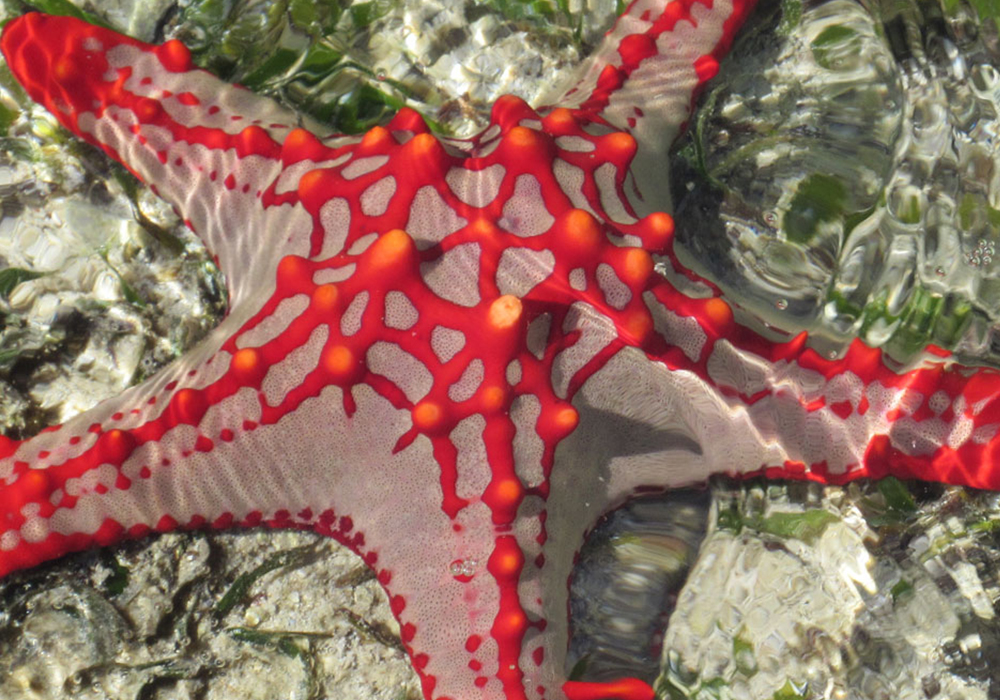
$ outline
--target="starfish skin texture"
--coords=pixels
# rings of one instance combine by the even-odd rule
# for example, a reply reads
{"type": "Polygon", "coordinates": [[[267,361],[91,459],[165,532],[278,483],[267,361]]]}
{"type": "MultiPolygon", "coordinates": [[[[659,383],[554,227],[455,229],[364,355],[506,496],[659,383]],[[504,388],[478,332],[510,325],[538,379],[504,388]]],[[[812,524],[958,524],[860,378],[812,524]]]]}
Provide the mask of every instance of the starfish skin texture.
{"type": "Polygon", "coordinates": [[[1000,379],[994,370],[962,367],[934,346],[911,368],[897,367],[879,351],[855,342],[839,359],[820,357],[803,334],[785,343],[766,340],[744,325],[716,287],[683,266],[674,253],[662,171],[667,147],[687,118],[697,88],[710,79],[752,4],[741,0],[636,0],[618,21],[572,87],[539,112],[512,96],[496,102],[488,129],[469,141],[438,139],[411,109],[361,136],[320,136],[296,126],[295,114],[194,67],[188,50],[177,41],[151,46],[71,18],[29,14],[6,25],[0,47],[17,79],[72,132],[104,149],[173,204],[214,254],[228,281],[231,304],[227,317],[199,347],[143,384],[25,442],[0,437],[0,576],[85,548],[172,529],[266,525],[316,530],[346,544],[362,557],[384,587],[427,700],[648,700],[654,691],[636,678],[603,683],[565,682],[568,580],[583,537],[602,514],[636,493],[702,483],[715,472],[841,482],[890,475],[999,489],[1000,379]]]}

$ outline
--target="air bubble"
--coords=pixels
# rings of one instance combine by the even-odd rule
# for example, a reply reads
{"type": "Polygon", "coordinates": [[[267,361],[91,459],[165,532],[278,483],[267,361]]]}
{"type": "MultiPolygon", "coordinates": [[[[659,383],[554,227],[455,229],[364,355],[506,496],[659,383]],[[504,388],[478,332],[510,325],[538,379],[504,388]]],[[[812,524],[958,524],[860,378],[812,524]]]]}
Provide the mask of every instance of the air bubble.
{"type": "Polygon", "coordinates": [[[775,305],[777,309],[782,311],[787,309],[788,305],[788,301],[784,298],[776,300],[775,305]]]}
{"type": "Polygon", "coordinates": [[[466,559],[452,562],[450,566],[450,572],[453,576],[460,577],[458,576],[470,577],[474,575],[478,567],[478,561],[473,558],[466,558],[466,559]]]}
{"type": "Polygon", "coordinates": [[[977,240],[977,247],[972,251],[966,254],[965,259],[970,266],[978,268],[983,265],[987,265],[991,264],[995,250],[995,243],[982,238],[977,240]]]}

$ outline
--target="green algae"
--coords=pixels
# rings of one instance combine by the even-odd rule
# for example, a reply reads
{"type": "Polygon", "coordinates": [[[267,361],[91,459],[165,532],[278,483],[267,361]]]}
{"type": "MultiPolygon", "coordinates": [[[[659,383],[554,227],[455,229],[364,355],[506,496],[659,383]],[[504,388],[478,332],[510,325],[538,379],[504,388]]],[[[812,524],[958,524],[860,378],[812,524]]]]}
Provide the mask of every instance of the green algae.
{"type": "Polygon", "coordinates": [[[226,592],[213,608],[213,614],[218,618],[223,617],[237,606],[245,603],[249,595],[249,591],[257,581],[270,572],[285,568],[294,568],[305,565],[314,559],[316,555],[316,549],[314,545],[310,544],[283,551],[271,556],[251,571],[239,575],[234,581],[226,592]]]}

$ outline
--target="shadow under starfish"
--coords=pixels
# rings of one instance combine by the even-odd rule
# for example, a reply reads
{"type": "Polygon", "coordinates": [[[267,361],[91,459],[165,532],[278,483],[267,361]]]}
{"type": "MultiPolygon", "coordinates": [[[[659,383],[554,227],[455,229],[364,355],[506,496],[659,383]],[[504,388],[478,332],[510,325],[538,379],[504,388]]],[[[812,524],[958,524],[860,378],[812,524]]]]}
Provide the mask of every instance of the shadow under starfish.
{"type": "Polygon", "coordinates": [[[840,360],[823,359],[807,347],[807,336],[773,344],[740,325],[715,287],[683,267],[675,256],[659,164],[688,114],[695,90],[712,76],[751,3],[636,0],[616,24],[571,89],[540,112],[509,96],[496,102],[488,130],[468,141],[437,139],[410,109],[360,137],[321,137],[295,126],[295,114],[193,67],[189,52],[177,41],[150,46],[77,20],[30,14],[7,24],[1,48],[18,80],[70,130],[107,151],[174,205],[210,248],[228,279],[232,309],[202,345],[142,385],[23,443],[0,437],[0,575],[89,546],[171,529],[263,524],[316,530],[348,544],[378,574],[428,699],[651,698],[652,689],[633,678],[611,683],[564,683],[567,581],[583,536],[599,516],[637,491],[701,483],[712,473],[758,474],[833,482],[892,474],[995,489],[1000,481],[993,457],[1000,418],[997,372],[956,366],[946,353],[931,347],[918,367],[897,373],[877,351],[856,342],[840,360]]]}

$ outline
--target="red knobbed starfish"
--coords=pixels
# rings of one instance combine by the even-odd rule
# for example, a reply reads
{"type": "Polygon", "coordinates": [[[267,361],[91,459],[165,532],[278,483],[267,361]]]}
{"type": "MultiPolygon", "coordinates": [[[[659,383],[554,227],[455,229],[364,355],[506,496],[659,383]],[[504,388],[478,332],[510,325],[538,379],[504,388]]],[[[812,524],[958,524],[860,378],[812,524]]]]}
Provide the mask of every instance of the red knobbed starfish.
{"type": "Polygon", "coordinates": [[[632,678],[610,683],[565,683],[567,579],[584,534],[600,515],[642,487],[663,489],[703,481],[713,472],[756,473],[833,482],[887,474],[999,488],[1000,377],[993,371],[960,367],[932,347],[915,369],[898,373],[858,341],[839,360],[824,359],[808,348],[806,336],[774,344],[739,324],[716,288],[682,267],[671,249],[672,220],[665,212],[662,171],[666,148],[689,112],[694,91],[712,76],[752,0],[636,0],[618,21],[573,88],[541,114],[514,97],[497,101],[489,129],[470,141],[437,139],[410,109],[360,137],[317,137],[277,105],[196,69],[179,41],[153,47],[77,20],[29,14],[6,25],[1,48],[18,80],[71,131],[103,148],[172,202],[213,251],[229,282],[230,314],[198,348],[145,383],[23,443],[0,437],[0,573],[32,566],[70,551],[179,527],[273,526],[307,528],[338,538],[360,554],[385,586],[427,700],[650,699],[650,687],[632,678]]]}

